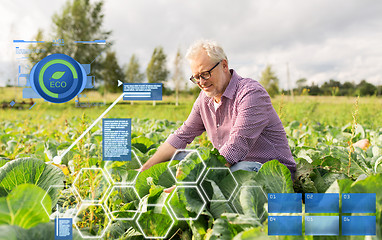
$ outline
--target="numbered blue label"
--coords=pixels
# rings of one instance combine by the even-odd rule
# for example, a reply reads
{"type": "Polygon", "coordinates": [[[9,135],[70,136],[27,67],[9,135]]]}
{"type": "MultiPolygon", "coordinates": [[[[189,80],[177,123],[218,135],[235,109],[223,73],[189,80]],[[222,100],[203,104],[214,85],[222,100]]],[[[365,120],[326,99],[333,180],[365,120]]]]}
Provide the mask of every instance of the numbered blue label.
{"type": "Polygon", "coordinates": [[[339,213],[339,194],[333,193],[306,193],[305,196],[305,212],[308,213],[339,213]]]}
{"type": "Polygon", "coordinates": [[[342,216],[342,235],[376,235],[376,216],[342,216]]]}
{"type": "Polygon", "coordinates": [[[339,235],[339,216],[306,216],[305,219],[305,235],[320,235],[325,236],[323,235],[329,236],[333,235],[334,236],[339,235]]]}
{"type": "Polygon", "coordinates": [[[342,213],[375,213],[376,211],[376,194],[374,193],[348,193],[346,194],[342,194],[342,213]]]}
{"type": "Polygon", "coordinates": [[[301,213],[302,211],[302,194],[300,193],[272,193],[268,194],[268,212],[271,213],[301,213]]]}
{"type": "Polygon", "coordinates": [[[302,235],[302,217],[300,216],[269,216],[268,219],[268,235],[302,235]]]}

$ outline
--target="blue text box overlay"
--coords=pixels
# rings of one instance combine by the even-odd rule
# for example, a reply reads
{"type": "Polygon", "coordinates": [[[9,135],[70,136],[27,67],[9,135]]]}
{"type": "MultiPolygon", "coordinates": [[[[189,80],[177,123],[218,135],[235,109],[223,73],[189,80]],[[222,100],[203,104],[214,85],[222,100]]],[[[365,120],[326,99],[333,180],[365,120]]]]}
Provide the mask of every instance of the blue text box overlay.
{"type": "Polygon", "coordinates": [[[339,213],[339,194],[335,193],[306,193],[305,196],[305,212],[308,213],[339,213]]]}
{"type": "Polygon", "coordinates": [[[55,218],[55,240],[72,240],[72,218],[55,218]]]}
{"type": "Polygon", "coordinates": [[[124,83],[123,86],[123,91],[124,93],[123,100],[138,101],[145,101],[162,100],[162,84],[160,83],[124,83]]]}
{"type": "Polygon", "coordinates": [[[269,193],[268,196],[268,212],[271,213],[301,213],[302,211],[302,194],[300,193],[269,193]]]}
{"type": "Polygon", "coordinates": [[[268,235],[302,235],[302,216],[268,216],[268,235]]]}
{"type": "Polygon", "coordinates": [[[376,194],[374,193],[345,193],[347,194],[342,194],[342,213],[375,213],[376,211],[376,194]]]}
{"type": "Polygon", "coordinates": [[[339,216],[305,216],[305,235],[325,235],[329,236],[332,235],[334,236],[339,235],[339,216]]]}
{"type": "Polygon", "coordinates": [[[376,235],[376,216],[343,216],[341,217],[342,223],[342,235],[376,235]]]}
{"type": "Polygon", "coordinates": [[[103,161],[131,161],[131,118],[107,118],[103,119],[102,126],[102,139],[103,161]]]}

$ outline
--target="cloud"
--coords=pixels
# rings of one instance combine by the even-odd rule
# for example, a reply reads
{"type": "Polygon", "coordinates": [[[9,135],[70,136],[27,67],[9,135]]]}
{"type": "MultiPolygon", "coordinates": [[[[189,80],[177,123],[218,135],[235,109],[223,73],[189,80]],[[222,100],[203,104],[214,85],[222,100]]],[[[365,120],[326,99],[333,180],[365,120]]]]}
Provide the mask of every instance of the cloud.
{"type": "MultiPolygon", "coordinates": [[[[202,1],[152,0],[105,1],[105,29],[113,31],[112,38],[121,65],[126,64],[133,53],[137,55],[143,69],[147,64],[155,47],[159,45],[163,46],[168,56],[168,67],[172,68],[174,58],[178,48],[185,52],[187,47],[194,41],[201,38],[211,38],[221,43],[227,53],[231,67],[235,68],[244,77],[259,78],[261,72],[267,64],[271,64],[279,78],[281,87],[288,88],[286,68],[288,62],[291,82],[303,77],[307,78],[309,82],[322,83],[332,78],[341,81],[358,81],[365,79],[375,84],[382,84],[381,66],[382,62],[382,2],[370,0],[359,1],[355,0],[313,0],[309,1],[297,0],[286,1],[280,0],[264,0],[260,1],[246,0],[237,1],[221,0],[202,1]]],[[[20,1],[2,3],[5,7],[1,15],[1,21],[6,33],[10,31],[10,26],[16,23],[19,39],[25,34],[25,38],[34,36],[38,28],[49,29],[51,13],[57,12],[65,1],[56,1],[38,0],[31,3],[20,1]]],[[[185,76],[191,71],[185,66],[185,76]]],[[[10,40],[6,39],[1,39],[2,43],[10,40]]],[[[9,49],[12,44],[9,44],[4,48],[9,49]]]]}

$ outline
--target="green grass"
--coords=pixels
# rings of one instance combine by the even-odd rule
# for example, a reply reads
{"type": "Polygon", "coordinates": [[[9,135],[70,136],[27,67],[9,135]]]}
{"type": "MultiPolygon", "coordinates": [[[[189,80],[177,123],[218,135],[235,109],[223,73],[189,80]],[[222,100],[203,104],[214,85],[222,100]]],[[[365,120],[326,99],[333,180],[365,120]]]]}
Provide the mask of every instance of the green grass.
{"type": "MultiPolygon", "coordinates": [[[[352,114],[354,110],[355,97],[343,97],[321,96],[317,97],[307,96],[298,96],[293,99],[289,96],[278,96],[272,99],[273,105],[280,117],[284,125],[288,124],[293,121],[299,121],[305,124],[318,122],[335,126],[342,126],[352,122],[352,114]]],[[[79,117],[84,114],[91,119],[95,119],[107,109],[107,107],[121,94],[109,94],[102,96],[96,92],[87,92],[88,98],[82,98],[80,101],[89,103],[96,102],[106,103],[104,106],[94,107],[75,107],[74,100],[64,104],[54,104],[45,102],[40,99],[34,100],[38,103],[30,110],[28,105],[24,110],[19,110],[12,108],[4,109],[0,109],[0,121],[11,121],[28,119],[33,122],[35,121],[42,122],[50,121],[52,116],[55,120],[55,124],[61,124],[66,120],[70,121],[73,117],[79,117]]],[[[175,106],[175,96],[163,97],[163,101],[157,101],[154,107],[151,102],[135,102],[132,106],[130,102],[121,100],[105,117],[132,118],[166,119],[172,121],[185,121],[190,112],[195,98],[194,96],[180,97],[180,106],[175,106]]],[[[373,129],[382,127],[382,98],[372,97],[362,97],[359,101],[359,106],[358,123],[373,129]]],[[[21,102],[21,88],[0,88],[0,92],[3,102],[9,102],[14,99],[21,102]]]]}
{"type": "MultiPolygon", "coordinates": [[[[352,122],[353,118],[352,115],[355,110],[355,97],[334,97],[322,96],[318,97],[306,96],[295,97],[294,101],[289,97],[283,97],[279,96],[273,100],[273,105],[285,125],[295,120],[305,124],[318,122],[322,124],[337,126],[342,126],[352,122]],[[280,104],[282,108],[280,112],[280,104]]],[[[359,101],[358,112],[359,110],[357,122],[370,128],[373,129],[382,127],[382,99],[374,97],[362,97],[359,101]]]]}

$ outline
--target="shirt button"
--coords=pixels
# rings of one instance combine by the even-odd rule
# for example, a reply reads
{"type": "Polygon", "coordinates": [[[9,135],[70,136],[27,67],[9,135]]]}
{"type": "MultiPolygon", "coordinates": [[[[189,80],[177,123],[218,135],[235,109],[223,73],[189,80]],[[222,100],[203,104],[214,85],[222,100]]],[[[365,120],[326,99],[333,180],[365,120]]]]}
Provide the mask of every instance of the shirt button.
{"type": "Polygon", "coordinates": [[[217,127],[221,126],[219,125],[221,124],[217,124],[217,127]]]}

